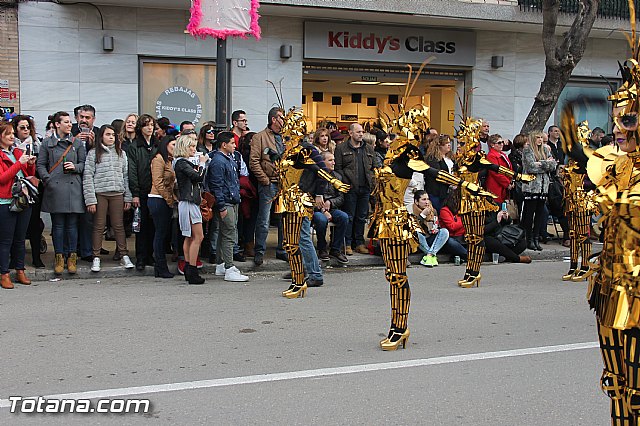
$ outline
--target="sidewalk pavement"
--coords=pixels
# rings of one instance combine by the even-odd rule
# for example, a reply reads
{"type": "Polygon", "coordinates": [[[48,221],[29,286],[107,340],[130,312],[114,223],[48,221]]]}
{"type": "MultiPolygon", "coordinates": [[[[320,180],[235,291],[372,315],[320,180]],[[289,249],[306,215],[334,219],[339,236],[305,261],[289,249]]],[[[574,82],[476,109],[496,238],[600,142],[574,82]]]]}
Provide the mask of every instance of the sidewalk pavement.
{"type": "MultiPolygon", "coordinates": [[[[153,267],[147,266],[145,271],[126,270],[117,262],[112,260],[115,249],[115,241],[103,241],[103,248],[109,250],[110,254],[101,256],[101,271],[96,273],[91,271],[91,263],[78,259],[78,272],[74,275],[70,275],[65,271],[60,278],[64,280],[69,279],[89,279],[94,278],[98,280],[128,276],[134,277],[154,275],[153,267]]],[[[275,228],[272,228],[266,246],[271,248],[265,256],[263,265],[257,268],[253,263],[252,258],[247,258],[247,262],[236,262],[236,266],[244,273],[273,272],[289,272],[289,264],[275,258],[276,234],[275,228]]],[[[53,272],[54,254],[50,235],[45,231],[48,247],[47,252],[41,256],[46,266],[44,269],[35,269],[31,264],[31,250],[27,243],[27,252],[25,262],[27,267],[26,274],[33,281],[47,281],[56,277],[53,272]]],[[[543,246],[542,252],[526,250],[521,255],[530,255],[533,261],[542,260],[551,260],[562,261],[569,256],[569,248],[563,247],[560,240],[553,240],[543,246]]],[[[328,262],[321,262],[323,268],[355,268],[384,266],[381,256],[355,254],[348,256],[349,264],[343,265],[333,259],[328,262]]],[[[202,258],[204,265],[200,272],[204,274],[215,274],[215,264],[208,264],[208,259],[202,258]]],[[[131,259],[135,264],[134,237],[127,238],[127,243],[131,259]]],[[[414,267],[423,267],[419,264],[422,254],[413,254],[408,258],[414,267]]],[[[451,256],[447,254],[438,254],[438,262],[442,264],[452,263],[451,256]]],[[[168,261],[170,271],[177,274],[177,263],[168,261]]],[[[600,250],[601,244],[594,242],[594,250],[600,250]]],[[[491,263],[491,256],[488,252],[484,259],[491,263]]]]}

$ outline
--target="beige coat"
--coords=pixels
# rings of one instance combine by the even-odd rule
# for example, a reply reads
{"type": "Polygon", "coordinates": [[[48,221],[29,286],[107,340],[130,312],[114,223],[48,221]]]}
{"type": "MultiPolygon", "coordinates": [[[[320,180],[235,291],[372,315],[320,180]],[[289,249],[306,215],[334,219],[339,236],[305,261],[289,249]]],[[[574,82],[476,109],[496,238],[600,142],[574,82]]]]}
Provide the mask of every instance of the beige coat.
{"type": "Polygon", "coordinates": [[[177,198],[174,191],[176,179],[175,174],[173,170],[171,161],[165,162],[163,158],[159,153],[151,160],[151,168],[152,186],[150,194],[161,195],[169,207],[172,207],[177,198]]]}
{"type": "Polygon", "coordinates": [[[277,182],[278,178],[277,172],[275,166],[271,161],[268,154],[265,154],[265,149],[270,147],[273,151],[277,151],[275,135],[270,128],[265,128],[264,130],[255,134],[252,139],[250,145],[249,168],[256,178],[260,185],[268,185],[277,182]]]}

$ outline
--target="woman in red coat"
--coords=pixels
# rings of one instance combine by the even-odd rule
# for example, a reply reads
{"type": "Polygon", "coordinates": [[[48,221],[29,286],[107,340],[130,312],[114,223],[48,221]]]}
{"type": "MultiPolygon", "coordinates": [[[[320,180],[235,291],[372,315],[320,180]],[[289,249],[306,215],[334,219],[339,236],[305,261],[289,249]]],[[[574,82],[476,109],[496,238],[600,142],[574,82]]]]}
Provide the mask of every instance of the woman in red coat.
{"type": "MultiPolygon", "coordinates": [[[[489,170],[488,173],[485,186],[487,190],[498,196],[495,201],[499,205],[507,199],[511,188],[511,178],[505,175],[489,170]]],[[[511,170],[514,170],[507,155],[502,152],[505,142],[499,134],[494,134],[489,137],[488,143],[490,150],[486,157],[488,161],[499,166],[503,166],[511,170]]]]}
{"type": "Polygon", "coordinates": [[[2,288],[9,289],[14,287],[9,274],[10,259],[16,268],[16,280],[20,283],[26,285],[31,283],[24,273],[25,247],[25,238],[31,215],[31,208],[29,207],[18,213],[10,212],[9,208],[12,200],[12,187],[16,177],[34,176],[36,156],[23,155],[22,151],[14,147],[14,130],[12,124],[8,122],[0,122],[0,223],[2,223],[2,231],[0,235],[0,267],[1,279],[0,284],[2,288]]]}

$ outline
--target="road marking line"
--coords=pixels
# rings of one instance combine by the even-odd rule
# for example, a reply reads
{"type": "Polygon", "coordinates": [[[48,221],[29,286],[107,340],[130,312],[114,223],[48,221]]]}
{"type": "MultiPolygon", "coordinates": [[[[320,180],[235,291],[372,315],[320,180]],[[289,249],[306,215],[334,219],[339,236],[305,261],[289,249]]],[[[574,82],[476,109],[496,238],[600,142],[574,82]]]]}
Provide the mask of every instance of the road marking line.
{"type": "MultiPolygon", "coordinates": [[[[426,366],[513,357],[581,350],[597,348],[599,346],[598,342],[578,343],[479,353],[390,362],[317,369],[226,378],[154,385],[100,390],[43,396],[47,399],[92,399],[118,397],[176,391],[211,388],[268,382],[342,375],[367,372],[426,366]]],[[[11,406],[9,399],[0,399],[0,408],[6,408],[11,406]]]]}

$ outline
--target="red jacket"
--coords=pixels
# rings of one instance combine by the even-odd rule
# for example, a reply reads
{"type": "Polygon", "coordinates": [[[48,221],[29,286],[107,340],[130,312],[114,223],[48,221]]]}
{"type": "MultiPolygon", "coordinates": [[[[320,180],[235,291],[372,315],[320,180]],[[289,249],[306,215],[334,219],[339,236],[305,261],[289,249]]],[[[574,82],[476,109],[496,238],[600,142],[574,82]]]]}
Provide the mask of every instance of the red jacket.
{"type": "Polygon", "coordinates": [[[458,215],[454,215],[449,208],[445,206],[440,211],[439,216],[439,220],[441,227],[446,228],[449,232],[450,236],[455,237],[464,236],[466,231],[463,224],[461,219],[458,215]]]}
{"type": "Polygon", "coordinates": [[[16,159],[15,163],[12,162],[5,152],[0,151],[0,198],[8,199],[12,198],[11,188],[15,180],[15,176],[21,169],[25,176],[31,176],[35,175],[35,164],[30,165],[26,164],[22,165],[18,160],[22,157],[22,151],[14,148],[13,153],[16,159]]]}
{"type": "MultiPolygon", "coordinates": [[[[485,185],[486,189],[496,195],[497,195],[496,203],[501,204],[504,200],[509,198],[509,192],[507,188],[511,182],[511,178],[496,172],[489,170],[487,176],[485,185]]],[[[505,155],[498,151],[491,148],[487,156],[487,158],[491,163],[506,167],[511,170],[513,169],[508,159],[505,155]]]]}

